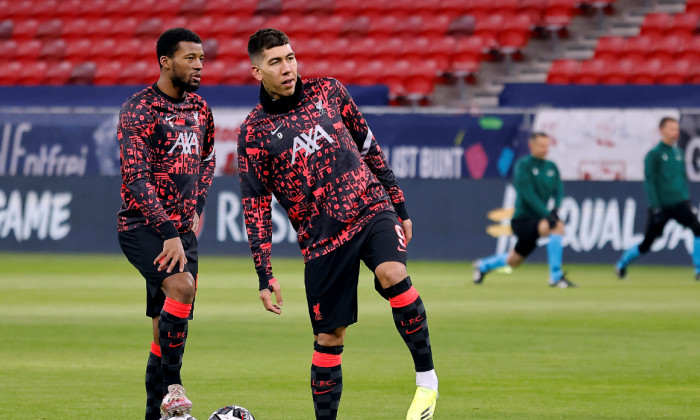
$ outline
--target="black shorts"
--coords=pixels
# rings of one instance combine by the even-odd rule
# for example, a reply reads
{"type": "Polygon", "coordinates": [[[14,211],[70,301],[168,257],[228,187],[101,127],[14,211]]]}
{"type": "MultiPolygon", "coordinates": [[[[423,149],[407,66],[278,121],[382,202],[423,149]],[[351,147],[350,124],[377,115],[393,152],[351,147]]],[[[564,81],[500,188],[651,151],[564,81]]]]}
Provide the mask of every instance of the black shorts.
{"type": "Polygon", "coordinates": [[[305,287],[309,314],[314,334],[328,333],[339,327],[351,325],[357,321],[357,288],[361,260],[373,272],[381,263],[394,261],[406,264],[407,256],[402,228],[395,213],[391,212],[383,212],[373,218],[367,226],[349,241],[328,254],[313,259],[305,264],[305,287]]]}
{"type": "Polygon", "coordinates": [[[673,219],[683,226],[689,228],[693,231],[694,236],[700,236],[700,223],[698,220],[698,216],[689,201],[684,201],[676,205],[664,208],[656,215],[650,211],[648,217],[645,232],[645,236],[640,246],[640,251],[647,252],[656,238],[660,237],[663,233],[664,227],[669,220],[673,219]]]}
{"type": "MultiPolygon", "coordinates": [[[[145,226],[118,233],[119,243],[124,254],[128,260],[141,274],[146,279],[147,299],[146,315],[150,317],[159,316],[165,300],[165,295],[161,288],[163,280],[175,273],[164,271],[158,271],[154,261],[163,249],[163,240],[159,232],[153,228],[145,226]]],[[[195,280],[195,290],[197,285],[198,263],[198,242],[196,236],[192,231],[180,235],[187,260],[184,271],[189,272],[195,280]]],[[[190,320],[193,315],[194,306],[193,302],[190,320]]]]}
{"type": "Polygon", "coordinates": [[[511,219],[511,227],[513,232],[518,239],[514,248],[517,253],[523,257],[527,257],[536,249],[539,236],[538,226],[541,219],[531,218],[524,218],[520,219],[511,219]]]}

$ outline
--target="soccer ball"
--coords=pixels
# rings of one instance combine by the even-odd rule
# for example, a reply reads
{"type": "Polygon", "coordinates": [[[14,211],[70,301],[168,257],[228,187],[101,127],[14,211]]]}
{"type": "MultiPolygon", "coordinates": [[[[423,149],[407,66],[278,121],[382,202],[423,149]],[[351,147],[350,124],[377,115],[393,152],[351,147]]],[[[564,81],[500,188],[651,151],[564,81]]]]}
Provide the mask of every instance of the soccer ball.
{"type": "Polygon", "coordinates": [[[231,405],[219,409],[212,414],[209,418],[209,420],[255,420],[253,415],[246,409],[242,407],[231,405]]]}

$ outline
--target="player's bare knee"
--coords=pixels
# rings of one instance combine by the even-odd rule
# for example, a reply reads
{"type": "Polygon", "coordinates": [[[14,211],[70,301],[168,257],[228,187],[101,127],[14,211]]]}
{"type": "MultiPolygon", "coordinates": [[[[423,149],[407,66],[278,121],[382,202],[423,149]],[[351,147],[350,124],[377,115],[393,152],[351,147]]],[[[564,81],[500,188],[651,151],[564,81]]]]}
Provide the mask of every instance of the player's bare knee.
{"type": "Polygon", "coordinates": [[[189,304],[193,302],[195,294],[195,283],[193,278],[190,273],[179,273],[169,277],[163,282],[163,291],[167,297],[182,303],[189,304]]]}
{"type": "Polygon", "coordinates": [[[339,327],[329,333],[320,333],[315,336],[316,342],[320,345],[329,347],[334,346],[338,346],[343,345],[346,328],[344,327],[339,327]]]}
{"type": "Polygon", "coordinates": [[[388,262],[385,262],[379,265],[375,270],[375,274],[383,288],[386,288],[397,284],[407,277],[407,273],[406,266],[399,262],[392,261],[388,262]]]}

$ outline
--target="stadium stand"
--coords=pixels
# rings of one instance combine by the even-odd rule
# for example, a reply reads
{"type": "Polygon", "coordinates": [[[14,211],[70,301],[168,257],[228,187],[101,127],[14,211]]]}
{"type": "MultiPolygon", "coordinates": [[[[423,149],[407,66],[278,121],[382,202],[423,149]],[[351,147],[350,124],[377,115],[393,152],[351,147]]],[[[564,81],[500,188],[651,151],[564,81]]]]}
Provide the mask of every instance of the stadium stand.
{"type": "Polygon", "coordinates": [[[524,69],[547,65],[547,70],[536,75],[541,82],[594,84],[625,83],[691,83],[696,62],[700,62],[700,38],[697,31],[700,13],[700,0],[652,0],[682,6],[684,10],[645,6],[635,35],[620,35],[606,30],[601,20],[597,24],[596,43],[585,58],[568,57],[560,42],[582,35],[576,26],[576,19],[613,19],[635,2],[629,0],[425,0],[420,2],[381,0],[360,3],[354,0],[153,0],[92,0],[0,0],[0,45],[22,64],[22,74],[0,78],[1,85],[120,84],[144,84],[153,80],[153,52],[143,46],[152,44],[165,27],[189,26],[205,39],[208,78],[216,84],[256,84],[249,73],[245,48],[247,36],[260,27],[272,26],[286,31],[293,39],[303,75],[332,75],[347,84],[387,84],[392,104],[433,104],[451,96],[466,97],[465,91],[454,93],[454,86],[472,85],[469,90],[477,93],[487,85],[515,81],[531,82],[524,69]],[[533,52],[539,49],[550,54],[544,61],[533,52]],[[634,63],[634,73],[625,72],[629,62],[634,63]]]}

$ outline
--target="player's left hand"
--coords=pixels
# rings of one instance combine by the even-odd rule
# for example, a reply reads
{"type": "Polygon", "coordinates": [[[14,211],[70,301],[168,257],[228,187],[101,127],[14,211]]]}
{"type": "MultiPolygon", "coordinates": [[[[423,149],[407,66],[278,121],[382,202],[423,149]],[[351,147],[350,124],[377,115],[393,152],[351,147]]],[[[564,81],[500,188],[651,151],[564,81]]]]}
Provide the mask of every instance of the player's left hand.
{"type": "Polygon", "coordinates": [[[283,304],[281,292],[281,287],[275,278],[269,279],[269,284],[268,288],[259,291],[259,296],[266,310],[274,313],[280,315],[281,313],[281,307],[283,304]],[[277,303],[276,305],[272,303],[271,294],[274,292],[277,303]]]}
{"type": "Polygon", "coordinates": [[[179,273],[184,271],[187,260],[182,242],[179,236],[177,237],[164,240],[162,252],[155,258],[154,265],[158,265],[157,271],[162,271],[167,268],[167,273],[171,273],[179,263],[179,273]]]}
{"type": "Polygon", "coordinates": [[[404,233],[405,239],[405,245],[409,245],[408,244],[412,238],[412,222],[410,219],[406,219],[401,221],[401,225],[404,233]]]}
{"type": "Polygon", "coordinates": [[[193,219],[192,226],[191,230],[195,233],[197,232],[199,225],[200,218],[198,214],[195,212],[193,219]]]}

